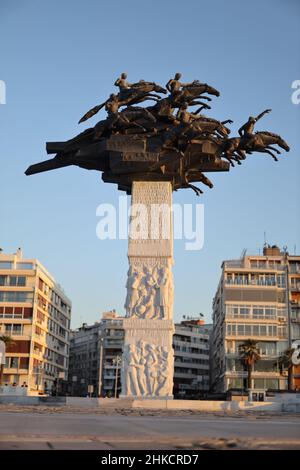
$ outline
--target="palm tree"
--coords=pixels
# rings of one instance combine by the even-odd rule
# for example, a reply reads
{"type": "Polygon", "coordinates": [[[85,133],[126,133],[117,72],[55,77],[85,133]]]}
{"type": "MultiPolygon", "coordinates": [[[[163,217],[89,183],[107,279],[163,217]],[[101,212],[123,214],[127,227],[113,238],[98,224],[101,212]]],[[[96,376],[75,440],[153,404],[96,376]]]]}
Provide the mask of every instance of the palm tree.
{"type": "Polygon", "coordinates": [[[12,338],[10,336],[0,335],[0,341],[3,341],[7,347],[8,344],[12,344],[13,342],[12,338]]]}
{"type": "MultiPolygon", "coordinates": [[[[4,342],[5,346],[12,345],[14,342],[11,337],[3,335],[0,335],[0,341],[4,342]]],[[[0,387],[2,384],[2,380],[3,374],[4,364],[0,364],[0,387]]]]}
{"type": "Polygon", "coordinates": [[[247,339],[244,343],[239,346],[239,353],[241,360],[244,365],[246,365],[248,374],[247,383],[247,388],[251,390],[252,380],[252,373],[255,362],[259,361],[261,357],[260,358],[259,350],[257,347],[257,340],[247,339]]]}
{"type": "Polygon", "coordinates": [[[292,357],[295,350],[294,348],[287,348],[282,354],[279,358],[278,362],[280,370],[281,375],[286,368],[288,372],[288,390],[293,390],[293,366],[292,357]]]}

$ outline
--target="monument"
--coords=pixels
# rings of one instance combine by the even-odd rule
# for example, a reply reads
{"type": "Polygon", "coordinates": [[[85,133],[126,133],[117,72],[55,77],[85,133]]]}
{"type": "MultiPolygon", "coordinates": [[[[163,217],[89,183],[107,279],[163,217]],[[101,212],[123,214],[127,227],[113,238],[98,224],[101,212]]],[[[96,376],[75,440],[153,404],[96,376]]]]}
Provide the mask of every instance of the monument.
{"type": "Polygon", "coordinates": [[[172,192],[184,188],[190,188],[199,196],[203,191],[196,183],[201,183],[211,188],[213,184],[204,173],[229,170],[254,152],[268,153],[276,161],[281,151],[272,146],[276,144],[282,149],[289,152],[289,146],[279,135],[266,131],[254,132],[255,123],[271,110],[267,109],[256,117],[251,116],[239,130],[239,137],[229,138],[230,130],[226,125],[233,122],[229,119],[221,121],[205,116],[202,111],[210,108],[211,96],[219,96],[219,91],[207,84],[195,80],[189,83],[181,83],[181,74],[177,73],[167,84],[165,88],[153,82],[140,81],[132,84],[127,81],[127,76],[124,72],[115,82],[120,91],[116,94],[111,94],[107,100],[86,113],[78,122],[84,122],[105,107],[108,117],[66,142],[47,142],[46,147],[48,154],[56,154],[54,158],[31,166],[25,171],[28,175],[72,165],[91,170],[101,171],[103,182],[118,184],[118,189],[131,195],[132,207],[143,207],[138,237],[132,230],[129,234],[128,253],[129,266],[126,286],[127,292],[125,303],[126,317],[124,321],[125,336],[121,376],[122,384],[122,397],[172,399],[174,359],[172,345],[172,337],[174,332],[173,313],[174,290],[172,270],[173,261],[172,208],[172,192]],[[146,107],[137,105],[152,99],[155,103],[146,107]],[[188,109],[197,106],[192,112],[188,109]]]}

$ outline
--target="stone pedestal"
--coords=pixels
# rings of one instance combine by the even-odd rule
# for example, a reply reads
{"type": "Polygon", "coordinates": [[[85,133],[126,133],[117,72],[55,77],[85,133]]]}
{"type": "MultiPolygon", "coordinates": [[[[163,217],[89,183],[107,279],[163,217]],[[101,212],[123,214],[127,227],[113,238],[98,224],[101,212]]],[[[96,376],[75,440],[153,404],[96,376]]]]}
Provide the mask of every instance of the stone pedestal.
{"type": "Polygon", "coordinates": [[[132,187],[131,218],[128,252],[129,266],[127,284],[127,295],[125,304],[126,316],[124,323],[125,336],[121,376],[122,386],[122,397],[165,398],[172,398],[174,359],[172,344],[172,339],[174,331],[173,314],[173,306],[174,292],[172,271],[173,259],[172,202],[172,188],[170,182],[134,182],[132,187]]]}

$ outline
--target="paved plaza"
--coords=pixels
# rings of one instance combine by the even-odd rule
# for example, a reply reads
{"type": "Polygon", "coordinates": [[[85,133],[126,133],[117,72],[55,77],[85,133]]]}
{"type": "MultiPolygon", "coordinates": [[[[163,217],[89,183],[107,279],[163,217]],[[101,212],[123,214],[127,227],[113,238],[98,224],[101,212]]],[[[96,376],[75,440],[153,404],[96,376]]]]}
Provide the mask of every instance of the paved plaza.
{"type": "Polygon", "coordinates": [[[300,417],[296,414],[272,414],[264,412],[253,415],[241,412],[224,414],[218,413],[199,413],[190,411],[122,410],[93,410],[68,407],[20,407],[9,405],[0,405],[0,449],[95,449],[99,450],[128,449],[246,449],[300,449],[300,417]]]}

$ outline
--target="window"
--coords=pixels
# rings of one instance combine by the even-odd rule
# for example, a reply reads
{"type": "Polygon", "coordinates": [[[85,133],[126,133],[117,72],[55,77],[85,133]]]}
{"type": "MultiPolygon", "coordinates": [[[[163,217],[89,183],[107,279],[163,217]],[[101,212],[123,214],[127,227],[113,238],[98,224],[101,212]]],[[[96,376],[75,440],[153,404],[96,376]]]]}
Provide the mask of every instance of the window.
{"type": "Polygon", "coordinates": [[[268,328],[268,332],[269,336],[277,336],[277,326],[275,325],[269,325],[268,328]]]}
{"type": "Polygon", "coordinates": [[[23,270],[31,270],[33,269],[33,265],[32,263],[20,262],[16,264],[16,269],[23,270]]]}
{"type": "Polygon", "coordinates": [[[22,334],[23,326],[22,324],[13,324],[12,333],[14,335],[20,335],[22,334]]]}
{"type": "Polygon", "coordinates": [[[264,308],[260,306],[256,307],[253,307],[253,317],[254,319],[258,319],[263,318],[264,314],[264,308]]]}
{"type": "Polygon", "coordinates": [[[255,324],[254,326],[253,324],[253,335],[255,336],[259,336],[259,325],[255,324]]]}
{"type": "Polygon", "coordinates": [[[20,286],[25,286],[26,284],[26,277],[24,276],[18,276],[17,281],[17,285],[20,286]]]}
{"type": "Polygon", "coordinates": [[[274,308],[265,308],[265,317],[266,319],[275,318],[276,316],[276,309],[274,308]]]}
{"type": "Polygon", "coordinates": [[[10,368],[14,368],[17,369],[19,364],[19,358],[17,357],[11,357],[10,360],[10,368]]]}
{"type": "Polygon", "coordinates": [[[250,336],[252,334],[251,330],[251,328],[252,330],[251,325],[245,325],[245,336],[250,336]]]}
{"type": "Polygon", "coordinates": [[[278,327],[278,336],[281,338],[286,338],[287,336],[287,328],[285,327],[278,327]]]}
{"type": "Polygon", "coordinates": [[[259,349],[261,355],[264,356],[268,355],[275,356],[276,354],[276,342],[272,341],[262,341],[258,343],[257,346],[259,349]]]}
{"type": "Polygon", "coordinates": [[[250,316],[250,307],[242,306],[240,308],[240,316],[244,316],[245,317],[250,316]]]}
{"type": "Polygon", "coordinates": [[[284,288],[285,286],[285,275],[283,274],[279,274],[281,275],[277,275],[277,283],[278,287],[280,287],[284,288]]]}
{"type": "Polygon", "coordinates": [[[19,324],[5,324],[5,333],[10,336],[11,335],[22,335],[23,331],[23,325],[19,324]]]}
{"type": "Polygon", "coordinates": [[[245,332],[244,334],[245,329],[244,326],[246,325],[241,324],[243,325],[238,324],[240,325],[236,325],[238,326],[237,333],[239,335],[240,335],[244,336],[245,332]]]}
{"type": "Polygon", "coordinates": [[[8,261],[0,261],[0,269],[12,269],[13,265],[13,263],[8,261]]]}
{"type": "Polygon", "coordinates": [[[5,276],[1,275],[0,278],[0,286],[25,286],[26,284],[26,277],[24,276],[5,276]]]}
{"type": "Polygon", "coordinates": [[[266,336],[267,334],[267,329],[266,325],[260,325],[260,336],[266,336]]]}
{"type": "Polygon", "coordinates": [[[0,291],[0,302],[32,302],[33,298],[33,292],[26,292],[6,291],[0,291]]]}

